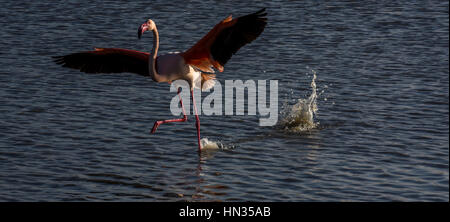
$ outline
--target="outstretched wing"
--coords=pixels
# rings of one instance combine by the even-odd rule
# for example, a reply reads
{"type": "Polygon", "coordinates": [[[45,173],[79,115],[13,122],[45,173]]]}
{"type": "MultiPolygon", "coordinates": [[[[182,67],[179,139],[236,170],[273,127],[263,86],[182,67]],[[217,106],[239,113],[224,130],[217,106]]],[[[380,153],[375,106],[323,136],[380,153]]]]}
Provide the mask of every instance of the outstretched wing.
{"type": "Polygon", "coordinates": [[[265,8],[257,12],[244,16],[233,19],[231,15],[219,23],[206,35],[192,47],[182,54],[187,64],[192,65],[205,72],[214,72],[212,66],[221,72],[223,71],[223,67],[227,62],[240,48],[256,39],[263,31],[267,23],[265,8]]]}
{"type": "Polygon", "coordinates": [[[74,68],[86,73],[118,73],[127,72],[134,73],[145,76],[149,76],[148,64],[149,60],[149,53],[142,52],[138,51],[114,48],[95,48],[95,51],[90,51],[75,53],[63,56],[57,56],[53,57],[55,62],[65,67],[74,68]]]}

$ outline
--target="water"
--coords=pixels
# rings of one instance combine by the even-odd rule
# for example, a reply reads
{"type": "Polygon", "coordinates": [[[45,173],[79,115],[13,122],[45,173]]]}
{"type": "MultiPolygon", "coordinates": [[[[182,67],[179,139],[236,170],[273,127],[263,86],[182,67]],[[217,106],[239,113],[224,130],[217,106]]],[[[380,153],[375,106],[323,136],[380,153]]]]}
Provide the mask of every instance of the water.
{"type": "Polygon", "coordinates": [[[312,70],[313,77],[311,83],[311,89],[312,91],[310,95],[307,99],[300,98],[294,105],[290,105],[286,102],[284,106],[281,113],[281,118],[278,123],[278,126],[286,131],[297,132],[302,132],[309,131],[314,128],[318,127],[319,123],[315,121],[314,116],[317,115],[318,108],[317,107],[317,87],[315,81],[317,77],[316,72],[312,70]]]}
{"type": "MultiPolygon", "coordinates": [[[[449,92],[448,1],[367,1],[361,2],[273,1],[269,2],[201,1],[137,1],[126,3],[96,1],[84,2],[76,1],[1,1],[0,74],[0,201],[410,201],[448,201],[449,195],[449,92]],[[147,18],[152,18],[159,28],[162,53],[187,50],[214,25],[231,13],[236,16],[255,11],[267,6],[269,22],[262,36],[239,51],[217,76],[223,86],[226,79],[279,79],[279,107],[296,107],[309,99],[313,91],[311,84],[315,75],[316,111],[308,121],[315,126],[297,131],[282,127],[258,127],[259,116],[200,116],[203,142],[211,146],[198,157],[194,117],[189,116],[188,122],[162,125],[155,135],[148,134],[155,120],[170,118],[170,100],[174,95],[167,84],[156,84],[150,79],[133,74],[111,75],[89,75],[57,66],[50,57],[100,47],[115,47],[147,51],[151,49],[151,34],[137,41],[136,30],[147,18]]],[[[293,127],[302,125],[294,121],[293,127]]]]}

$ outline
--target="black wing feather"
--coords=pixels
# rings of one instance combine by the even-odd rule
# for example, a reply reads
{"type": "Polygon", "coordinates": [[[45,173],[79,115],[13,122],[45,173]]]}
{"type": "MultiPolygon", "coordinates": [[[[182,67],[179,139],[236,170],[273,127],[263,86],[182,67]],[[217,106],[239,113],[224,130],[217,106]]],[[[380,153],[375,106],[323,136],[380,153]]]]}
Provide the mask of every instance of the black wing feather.
{"type": "Polygon", "coordinates": [[[210,51],[212,56],[214,60],[218,61],[223,67],[229,59],[243,46],[253,41],[263,32],[267,22],[265,7],[257,12],[244,16],[237,18],[236,24],[221,31],[212,45],[210,51]]]}
{"type": "Polygon", "coordinates": [[[148,58],[149,54],[147,53],[137,51],[111,48],[104,48],[93,51],[74,53],[63,56],[57,56],[53,57],[55,62],[65,67],[74,68],[86,73],[118,73],[127,72],[134,73],[145,76],[149,76],[148,63],[148,58]]]}

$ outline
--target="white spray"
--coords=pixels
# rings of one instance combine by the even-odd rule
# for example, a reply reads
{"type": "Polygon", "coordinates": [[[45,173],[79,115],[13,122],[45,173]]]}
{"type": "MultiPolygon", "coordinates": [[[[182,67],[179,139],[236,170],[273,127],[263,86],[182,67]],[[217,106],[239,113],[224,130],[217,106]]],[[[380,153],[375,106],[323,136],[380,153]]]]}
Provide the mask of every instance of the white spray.
{"type": "Polygon", "coordinates": [[[318,126],[319,122],[314,122],[314,117],[317,113],[318,110],[316,101],[317,99],[316,85],[315,81],[317,77],[315,71],[311,70],[313,77],[311,83],[311,87],[312,91],[310,96],[306,99],[298,99],[297,103],[291,106],[286,105],[283,109],[282,113],[282,118],[278,124],[280,126],[285,130],[292,132],[302,132],[310,130],[318,126]]]}

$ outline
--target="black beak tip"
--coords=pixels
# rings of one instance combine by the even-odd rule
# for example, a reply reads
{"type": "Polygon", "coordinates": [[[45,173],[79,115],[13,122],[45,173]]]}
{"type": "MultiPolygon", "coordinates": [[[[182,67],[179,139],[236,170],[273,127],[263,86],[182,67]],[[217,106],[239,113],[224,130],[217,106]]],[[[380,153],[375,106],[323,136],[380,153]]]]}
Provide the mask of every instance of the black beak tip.
{"type": "Polygon", "coordinates": [[[139,27],[138,31],[137,35],[138,33],[138,39],[142,39],[141,38],[142,33],[140,28],[139,27]]]}

